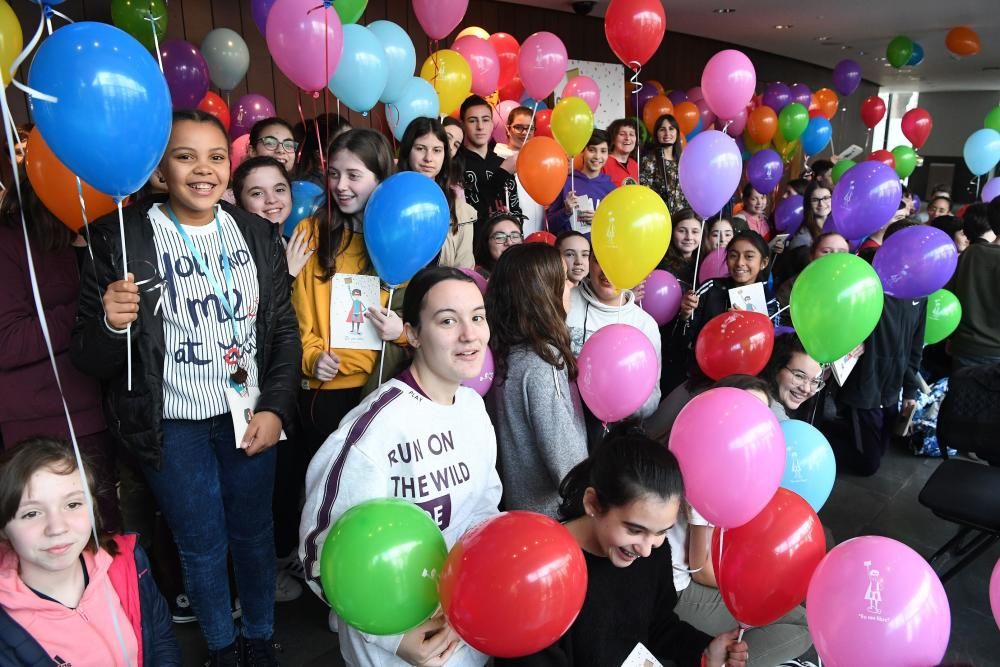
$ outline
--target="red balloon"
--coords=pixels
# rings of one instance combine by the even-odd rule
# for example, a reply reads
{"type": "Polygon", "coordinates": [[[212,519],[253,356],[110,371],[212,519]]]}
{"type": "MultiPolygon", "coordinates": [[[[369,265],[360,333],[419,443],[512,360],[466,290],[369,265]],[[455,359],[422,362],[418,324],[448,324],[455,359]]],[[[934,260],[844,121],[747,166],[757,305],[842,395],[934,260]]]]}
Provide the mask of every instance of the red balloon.
{"type": "Polygon", "coordinates": [[[209,90],[204,97],[199,103],[197,108],[210,114],[217,117],[224,126],[228,133],[230,126],[230,111],[224,100],[217,94],[209,90]]]}
{"type": "Polygon", "coordinates": [[[444,565],[439,586],[442,608],[451,627],[471,646],[488,655],[505,658],[521,657],[538,651],[552,644],[569,629],[582,607],[587,587],[587,567],[582,551],[566,528],[548,517],[531,512],[514,511],[497,515],[470,529],[453,547],[444,565]]]}
{"type": "Polygon", "coordinates": [[[891,168],[895,170],[895,157],[890,151],[884,150],[879,150],[871,153],[866,159],[868,160],[881,162],[891,168]]]}
{"type": "Polygon", "coordinates": [[[536,112],[534,121],[535,127],[535,136],[553,137],[551,129],[551,119],[552,111],[548,109],[544,109],[536,112]]]}
{"type": "Polygon", "coordinates": [[[554,247],[556,245],[557,237],[549,231],[538,231],[528,235],[524,239],[524,243],[543,243],[554,247]]]}
{"type": "Polygon", "coordinates": [[[767,314],[741,310],[734,310],[718,315],[705,324],[698,336],[695,347],[696,359],[701,370],[710,378],[717,380],[732,374],[756,375],[764,369],[772,353],[774,342],[774,327],[767,314]]]}
{"type": "Polygon", "coordinates": [[[804,601],[812,574],[826,554],[825,535],[819,518],[806,501],[793,492],[779,487],[776,494],[757,516],[739,527],[725,530],[720,554],[720,530],[715,530],[712,540],[712,559],[721,596],[728,609],[739,622],[747,626],[760,627],[776,621],[804,601]]]}
{"type": "MultiPolygon", "coordinates": [[[[508,84],[502,85],[498,91],[498,96],[500,100],[520,100],[524,93],[525,89],[519,75],[515,74],[508,84]]],[[[503,66],[503,61],[501,58],[501,69],[503,66]]]]}
{"type": "Polygon", "coordinates": [[[931,115],[926,110],[919,108],[909,110],[904,114],[901,120],[901,128],[904,135],[911,143],[915,149],[920,149],[928,139],[933,127],[933,123],[931,115]]]}
{"type": "Polygon", "coordinates": [[[611,0],[605,15],[605,34],[610,47],[623,63],[634,70],[644,65],[660,46],[666,29],[665,11],[661,0],[611,0]]]}
{"type": "Polygon", "coordinates": [[[819,108],[809,109],[809,117],[812,118],[822,117],[824,118],[826,117],[823,111],[819,108]]]}
{"type": "Polygon", "coordinates": [[[873,129],[882,119],[886,112],[886,107],[884,101],[877,96],[869,96],[862,104],[860,112],[863,122],[869,129],[873,129]]]}
{"type": "MultiPolygon", "coordinates": [[[[498,32],[490,35],[487,41],[494,47],[500,62],[500,72],[498,84],[498,89],[502,89],[511,83],[518,73],[518,58],[520,47],[517,41],[512,35],[502,32],[498,32]]],[[[500,99],[519,99],[519,97],[505,97],[501,95],[500,99]]]]}

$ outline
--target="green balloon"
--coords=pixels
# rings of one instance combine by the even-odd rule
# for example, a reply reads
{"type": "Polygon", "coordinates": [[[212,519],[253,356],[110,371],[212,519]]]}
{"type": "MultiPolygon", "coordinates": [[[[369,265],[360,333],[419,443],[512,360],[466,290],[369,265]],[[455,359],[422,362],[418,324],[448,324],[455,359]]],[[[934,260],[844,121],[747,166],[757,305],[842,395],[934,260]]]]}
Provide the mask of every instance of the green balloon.
{"type": "Polygon", "coordinates": [[[152,52],[156,48],[153,36],[153,27],[155,26],[157,40],[161,41],[165,38],[167,29],[167,11],[163,0],[111,0],[111,15],[113,24],[131,35],[152,52]]]}
{"type": "Polygon", "coordinates": [[[809,113],[807,108],[803,105],[799,103],[792,103],[785,106],[781,111],[778,118],[779,130],[786,141],[790,142],[799,138],[807,128],[809,121],[809,113]]]}
{"type": "Polygon", "coordinates": [[[856,162],[850,159],[840,159],[834,166],[831,172],[831,177],[834,184],[838,182],[843,174],[847,172],[852,167],[856,166],[856,162]]]}
{"type": "Polygon", "coordinates": [[[928,296],[926,323],[924,341],[929,345],[937,343],[945,339],[957,329],[962,316],[962,310],[960,302],[952,292],[941,289],[928,296]]]}
{"type": "Polygon", "coordinates": [[[875,270],[861,258],[848,253],[837,253],[824,256],[810,263],[794,282],[790,298],[791,314],[793,325],[806,351],[819,363],[830,363],[844,356],[855,348],[871,334],[880,319],[884,301],[883,288],[875,270]]]}
{"type": "Polygon", "coordinates": [[[984,122],[984,127],[990,129],[1000,132],[1000,105],[992,109],[987,115],[984,122]]]}
{"type": "Polygon", "coordinates": [[[907,64],[913,54],[914,44],[912,40],[908,37],[901,35],[893,38],[887,46],[886,55],[888,62],[895,68],[901,68],[907,64]]]}
{"type": "Polygon", "coordinates": [[[906,178],[910,176],[916,168],[917,162],[917,154],[910,146],[901,145],[892,149],[895,163],[895,170],[900,178],[906,178]]]}
{"type": "Polygon", "coordinates": [[[337,0],[332,4],[338,14],[342,24],[351,24],[356,23],[366,9],[368,0],[337,0]]]}
{"type": "Polygon", "coordinates": [[[321,580],[327,600],[344,621],[363,632],[378,635],[401,634],[419,625],[432,615],[439,604],[438,579],[447,555],[447,546],[441,531],[427,513],[408,501],[392,498],[368,500],[346,511],[332,527],[323,546],[320,564],[321,580]]]}

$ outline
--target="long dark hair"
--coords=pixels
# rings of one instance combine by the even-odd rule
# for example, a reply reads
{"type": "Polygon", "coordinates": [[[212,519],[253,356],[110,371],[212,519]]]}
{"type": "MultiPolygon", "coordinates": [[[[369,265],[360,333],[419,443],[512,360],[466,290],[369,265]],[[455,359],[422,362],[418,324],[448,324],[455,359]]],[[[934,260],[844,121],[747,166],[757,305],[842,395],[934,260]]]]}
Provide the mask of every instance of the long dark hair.
{"type": "Polygon", "coordinates": [[[321,115],[302,124],[300,139],[298,131],[292,133],[300,143],[295,172],[293,178],[297,180],[308,180],[316,177],[322,170],[322,164],[319,156],[337,136],[351,129],[349,121],[338,114],[331,113],[321,115]]]}
{"type": "MultiPolygon", "coordinates": [[[[664,114],[658,117],[654,125],[653,135],[651,139],[652,143],[659,148],[672,147],[671,157],[673,161],[679,162],[683,147],[681,139],[682,134],[677,119],[671,114],[664,114]],[[660,144],[657,138],[658,131],[664,123],[669,123],[677,133],[674,144],[660,144]]],[[[658,158],[662,160],[662,152],[657,153],[658,158]]]]}
{"type": "Polygon", "coordinates": [[[644,496],[651,495],[664,500],[682,497],[684,490],[683,481],[677,459],[668,449],[633,428],[624,433],[614,432],[602,442],[591,456],[575,466],[560,483],[559,492],[562,499],[558,510],[560,518],[566,521],[578,518],[585,514],[583,501],[587,488],[594,488],[602,510],[624,506],[644,496]]]}
{"type": "Polygon", "coordinates": [[[803,193],[804,203],[804,220],[803,224],[814,240],[817,237],[822,233],[822,229],[817,222],[813,213],[811,200],[817,189],[825,189],[832,194],[832,189],[826,181],[811,181],[803,193]]]}
{"type": "MultiPolygon", "coordinates": [[[[23,165],[18,166],[21,183],[21,200],[24,204],[24,213],[28,229],[29,239],[34,250],[41,253],[56,252],[70,247],[77,236],[43,205],[27,178],[23,165]]],[[[12,228],[21,226],[20,213],[21,205],[12,185],[0,200],[0,224],[12,228]]],[[[9,284],[5,289],[12,289],[9,284]]]]}
{"type": "Polygon", "coordinates": [[[494,270],[496,263],[490,252],[491,237],[494,229],[499,223],[506,221],[514,222],[520,231],[522,228],[522,223],[520,219],[514,215],[506,212],[499,212],[492,215],[487,221],[481,233],[476,236],[474,240],[474,256],[477,266],[481,267],[485,272],[489,273],[494,270]]]}
{"type": "MultiPolygon", "coordinates": [[[[321,272],[319,277],[324,281],[331,279],[336,272],[336,257],[344,246],[350,242],[353,233],[346,224],[347,218],[332,199],[327,186],[324,203],[320,205],[316,215],[317,221],[316,231],[318,240],[316,254],[321,272]],[[345,229],[347,236],[345,241],[345,229]]],[[[342,149],[352,153],[373,173],[379,183],[394,173],[394,162],[389,144],[383,135],[374,130],[366,128],[356,128],[339,135],[332,143],[328,152],[327,161],[332,160],[333,156],[342,149]]],[[[361,270],[366,270],[368,266],[363,266],[361,270]]]]}
{"type": "Polygon", "coordinates": [[[566,315],[562,299],[565,283],[565,266],[558,250],[541,242],[511,246],[501,256],[491,277],[486,297],[486,304],[498,384],[502,384],[507,371],[507,356],[515,346],[526,345],[547,363],[559,369],[566,369],[571,380],[577,375],[576,361],[571,350],[569,331],[565,323],[566,315]]]}
{"type": "Polygon", "coordinates": [[[398,171],[417,171],[410,161],[410,156],[415,142],[422,137],[430,134],[442,142],[444,156],[441,168],[434,179],[444,193],[448,202],[451,220],[451,230],[453,234],[457,233],[458,225],[455,209],[456,205],[456,194],[453,186],[459,181],[454,180],[455,176],[452,168],[449,144],[450,140],[441,122],[434,118],[418,117],[408,125],[400,142],[397,166],[398,171]]]}
{"type": "MultiPolygon", "coordinates": [[[[780,403],[779,384],[778,377],[782,369],[788,366],[795,354],[809,355],[795,332],[776,336],[771,357],[759,377],[768,383],[768,392],[772,401],[780,403]]],[[[806,415],[811,411],[811,407],[817,400],[818,393],[802,403],[794,413],[794,415],[806,415]]],[[[791,411],[788,416],[793,416],[791,411]]]]}

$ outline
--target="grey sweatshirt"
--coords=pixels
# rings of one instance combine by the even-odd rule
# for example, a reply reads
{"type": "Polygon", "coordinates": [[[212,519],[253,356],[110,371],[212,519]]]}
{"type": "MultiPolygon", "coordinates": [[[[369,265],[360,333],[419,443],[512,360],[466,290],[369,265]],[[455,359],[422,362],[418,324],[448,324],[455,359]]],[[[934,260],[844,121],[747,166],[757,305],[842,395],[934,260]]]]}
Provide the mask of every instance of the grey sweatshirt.
{"type": "Polygon", "coordinates": [[[575,385],[570,385],[567,369],[560,370],[547,363],[527,346],[518,346],[511,351],[507,359],[507,375],[503,384],[493,386],[496,408],[496,427],[505,507],[509,510],[531,510],[555,518],[559,502],[558,488],[562,479],[573,467],[587,457],[587,443],[583,412],[575,385]]]}

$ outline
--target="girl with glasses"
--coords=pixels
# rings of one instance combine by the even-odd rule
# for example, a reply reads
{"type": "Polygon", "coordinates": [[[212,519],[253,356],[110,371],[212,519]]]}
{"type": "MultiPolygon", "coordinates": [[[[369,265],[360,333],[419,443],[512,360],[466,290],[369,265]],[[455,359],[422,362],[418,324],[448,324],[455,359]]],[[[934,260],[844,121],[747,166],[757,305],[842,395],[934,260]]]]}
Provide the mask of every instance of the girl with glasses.
{"type": "Polygon", "coordinates": [[[479,238],[475,253],[476,263],[476,271],[485,278],[489,279],[500,257],[512,246],[521,244],[523,240],[523,234],[520,220],[508,213],[497,213],[488,220],[484,228],[484,232],[479,238]]]}
{"type": "Polygon", "coordinates": [[[788,245],[790,249],[801,247],[808,247],[821,233],[830,215],[832,208],[832,191],[824,181],[812,181],[808,186],[803,194],[804,204],[804,220],[801,228],[790,240],[788,245]]]}
{"type": "Polygon", "coordinates": [[[812,400],[826,384],[824,368],[806,352],[799,339],[794,333],[777,336],[771,358],[760,376],[767,382],[771,401],[771,408],[780,422],[794,417],[810,422],[812,400]]]}
{"type": "Polygon", "coordinates": [[[289,172],[293,171],[298,143],[294,140],[293,127],[281,118],[273,117],[256,122],[250,132],[247,154],[249,157],[258,156],[266,156],[274,158],[289,172]]]}

